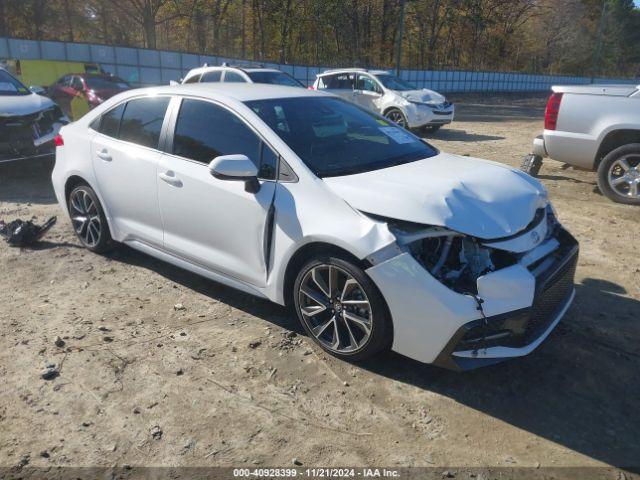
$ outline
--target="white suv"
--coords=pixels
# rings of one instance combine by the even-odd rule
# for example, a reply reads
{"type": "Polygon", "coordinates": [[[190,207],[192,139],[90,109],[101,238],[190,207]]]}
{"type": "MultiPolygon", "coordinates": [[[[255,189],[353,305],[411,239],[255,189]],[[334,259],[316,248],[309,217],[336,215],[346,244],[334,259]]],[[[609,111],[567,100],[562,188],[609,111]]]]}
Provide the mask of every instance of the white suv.
{"type": "Polygon", "coordinates": [[[189,71],[182,82],[183,84],[220,82],[229,83],[249,83],[270,84],[306,88],[302,83],[290,75],[286,73],[276,69],[252,66],[230,65],[224,64],[220,66],[209,66],[205,64],[203,67],[196,68],[189,71]]]}
{"type": "Polygon", "coordinates": [[[382,70],[351,69],[328,70],[317,76],[312,89],[328,91],[376,112],[404,127],[410,129],[423,129],[434,132],[444,125],[451,123],[454,117],[454,105],[446,100],[444,96],[434,91],[426,89],[419,89],[410,83],[382,70]]]}

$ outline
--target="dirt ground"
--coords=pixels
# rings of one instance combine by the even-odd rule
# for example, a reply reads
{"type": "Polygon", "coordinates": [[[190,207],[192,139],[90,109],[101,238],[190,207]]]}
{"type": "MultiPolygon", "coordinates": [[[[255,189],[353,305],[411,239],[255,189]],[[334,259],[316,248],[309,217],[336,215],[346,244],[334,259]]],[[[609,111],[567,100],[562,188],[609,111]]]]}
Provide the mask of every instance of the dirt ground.
{"type": "MultiPolygon", "coordinates": [[[[453,373],[392,354],[363,365],[352,365],[329,357],[304,336],[294,317],[282,308],[209,281],[124,247],[105,257],[81,249],[68,222],[56,205],[49,179],[51,162],[35,162],[0,166],[0,219],[59,216],[59,221],[38,249],[19,250],[0,245],[0,466],[110,466],[117,465],[190,466],[291,466],[294,458],[306,466],[429,466],[446,467],[631,466],[640,464],[640,249],[640,209],[612,203],[597,192],[594,175],[547,160],[540,173],[562,221],[581,243],[576,301],[556,330],[536,352],[525,358],[465,373],[453,373]],[[61,376],[48,382],[40,374],[49,362],[61,367],[61,376]],[[59,335],[65,345],[54,344],[59,335]]],[[[495,98],[461,97],[457,121],[431,137],[442,150],[518,165],[542,127],[543,98],[495,98]]]]}

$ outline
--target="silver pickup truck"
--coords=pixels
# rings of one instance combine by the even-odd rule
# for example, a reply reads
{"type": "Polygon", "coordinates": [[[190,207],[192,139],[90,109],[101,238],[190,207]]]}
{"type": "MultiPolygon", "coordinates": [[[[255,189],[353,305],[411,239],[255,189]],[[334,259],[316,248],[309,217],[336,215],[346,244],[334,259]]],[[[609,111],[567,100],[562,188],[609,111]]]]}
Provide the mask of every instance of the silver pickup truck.
{"type": "Polygon", "coordinates": [[[523,166],[533,174],[537,173],[543,156],[568,164],[597,172],[599,187],[602,193],[615,202],[640,205],[640,87],[628,85],[589,85],[585,86],[554,86],[546,107],[544,133],[533,141],[533,158],[526,159],[523,166]]]}

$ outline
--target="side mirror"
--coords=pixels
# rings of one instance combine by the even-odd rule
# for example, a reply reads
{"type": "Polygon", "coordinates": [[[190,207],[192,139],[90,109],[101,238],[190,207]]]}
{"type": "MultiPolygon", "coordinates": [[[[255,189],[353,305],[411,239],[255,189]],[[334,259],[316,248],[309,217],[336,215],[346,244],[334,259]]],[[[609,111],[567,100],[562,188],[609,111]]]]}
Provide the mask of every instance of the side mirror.
{"type": "Polygon", "coordinates": [[[180,85],[181,83],[181,79],[177,81],[173,80],[170,80],[169,85],[171,86],[180,85]]]}
{"type": "Polygon", "coordinates": [[[245,182],[245,191],[252,193],[257,193],[260,188],[260,184],[257,179],[258,171],[256,166],[246,155],[238,154],[226,155],[216,157],[210,162],[209,167],[210,174],[219,180],[237,181],[241,181],[245,182]]]}
{"type": "Polygon", "coordinates": [[[40,95],[44,95],[46,92],[46,91],[42,86],[32,85],[29,88],[29,90],[33,93],[40,95]]]}

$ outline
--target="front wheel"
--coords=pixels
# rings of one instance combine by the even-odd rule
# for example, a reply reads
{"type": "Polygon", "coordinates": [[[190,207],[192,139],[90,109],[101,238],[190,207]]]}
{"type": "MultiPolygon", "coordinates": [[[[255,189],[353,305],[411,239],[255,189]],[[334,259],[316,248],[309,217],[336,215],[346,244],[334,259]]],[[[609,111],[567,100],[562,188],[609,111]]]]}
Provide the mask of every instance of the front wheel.
{"type": "Polygon", "coordinates": [[[620,147],[614,150],[605,156],[598,167],[598,186],[602,193],[612,201],[625,204],[636,205],[640,205],[640,144],[629,144],[620,147]]]}
{"type": "Polygon", "coordinates": [[[68,208],[70,217],[76,234],[82,245],[86,248],[97,253],[103,253],[113,249],[113,242],[104,212],[96,194],[92,188],[87,185],[79,185],[73,189],[69,195],[68,202],[68,208]]]}
{"type": "Polygon", "coordinates": [[[381,294],[369,277],[357,266],[345,259],[327,255],[313,259],[306,263],[300,271],[294,284],[294,305],[299,319],[308,335],[323,349],[335,356],[347,360],[357,361],[366,359],[390,347],[392,338],[392,327],[389,313],[381,294]]]}
{"type": "Polygon", "coordinates": [[[408,123],[405,116],[401,110],[393,108],[386,112],[384,116],[391,121],[406,129],[408,128],[408,123]]]}

